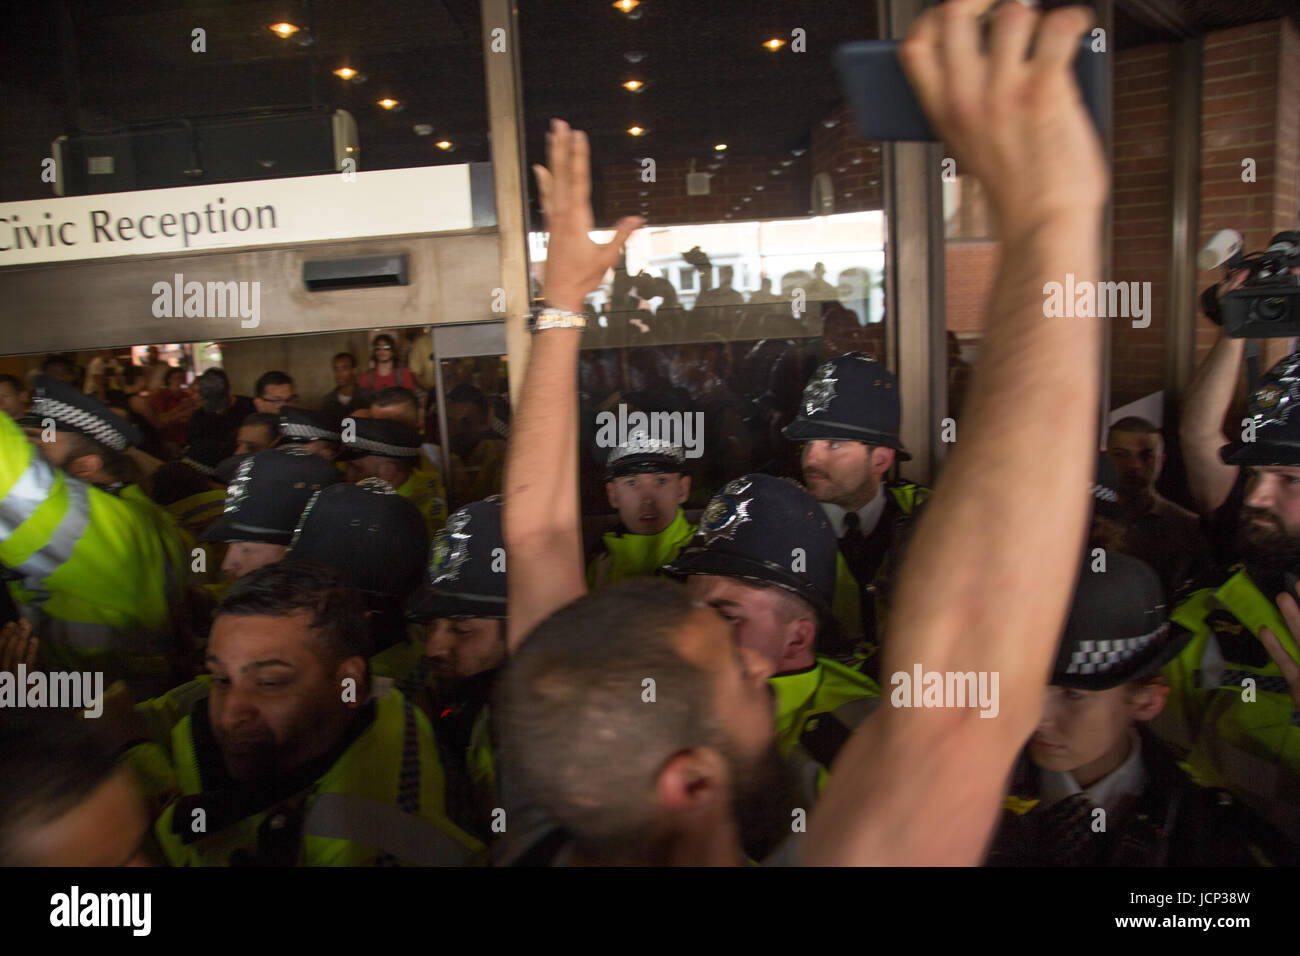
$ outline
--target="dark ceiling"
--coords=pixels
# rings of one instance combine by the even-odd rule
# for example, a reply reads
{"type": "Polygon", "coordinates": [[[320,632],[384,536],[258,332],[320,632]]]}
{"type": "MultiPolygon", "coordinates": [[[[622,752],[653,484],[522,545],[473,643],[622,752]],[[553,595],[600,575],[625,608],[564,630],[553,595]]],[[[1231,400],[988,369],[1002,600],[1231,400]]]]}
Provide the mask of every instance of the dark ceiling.
{"type": "MultiPolygon", "coordinates": [[[[310,0],[66,0],[8,5],[0,38],[0,201],[48,196],[38,168],[54,137],[77,129],[102,131],[145,121],[312,104],[351,112],[358,122],[363,170],[489,160],[481,31],[477,0],[310,0]],[[280,20],[311,27],[315,42],[307,46],[272,35],[267,26],[280,20]],[[366,74],[365,83],[341,82],[330,71],[346,63],[366,74]],[[191,52],[191,30],[206,30],[206,53],[191,52]],[[401,100],[402,110],[387,112],[374,104],[385,95],[401,100]],[[443,153],[432,144],[443,137],[456,143],[455,152],[443,153]],[[432,136],[415,135],[415,124],[432,125],[432,136]]],[[[780,153],[806,143],[811,126],[831,111],[839,97],[828,54],[841,41],[875,36],[875,0],[644,0],[639,19],[628,18],[605,0],[518,0],[528,160],[541,161],[548,117],[558,115],[589,131],[599,164],[628,162],[642,155],[670,158],[713,156],[712,144],[724,140],[732,156],[780,153]],[[759,45],[773,35],[788,39],[795,28],[806,30],[807,52],[769,52],[759,45]],[[625,92],[619,84],[633,76],[648,84],[638,95],[625,92]],[[636,123],[650,131],[638,140],[624,131],[636,123]],[[642,60],[631,64],[624,54],[640,52],[642,60]]],[[[1123,48],[1285,15],[1300,19],[1295,0],[1117,0],[1115,42],[1123,48]]]]}

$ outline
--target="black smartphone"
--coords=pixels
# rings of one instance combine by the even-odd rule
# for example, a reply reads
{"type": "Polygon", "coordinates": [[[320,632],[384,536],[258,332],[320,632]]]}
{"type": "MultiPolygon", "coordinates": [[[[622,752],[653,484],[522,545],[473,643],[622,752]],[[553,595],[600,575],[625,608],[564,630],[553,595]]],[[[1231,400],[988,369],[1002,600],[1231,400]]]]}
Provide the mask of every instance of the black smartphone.
{"type": "MultiPolygon", "coordinates": [[[[839,46],[832,57],[860,137],[869,141],[938,141],[913,93],[897,57],[898,41],[894,40],[848,42],[839,46]]],[[[1094,52],[1092,36],[1085,35],[1080,42],[1079,52],[1075,60],[1075,72],[1082,94],[1099,132],[1103,137],[1110,126],[1110,87],[1104,52],[1094,52]]]]}

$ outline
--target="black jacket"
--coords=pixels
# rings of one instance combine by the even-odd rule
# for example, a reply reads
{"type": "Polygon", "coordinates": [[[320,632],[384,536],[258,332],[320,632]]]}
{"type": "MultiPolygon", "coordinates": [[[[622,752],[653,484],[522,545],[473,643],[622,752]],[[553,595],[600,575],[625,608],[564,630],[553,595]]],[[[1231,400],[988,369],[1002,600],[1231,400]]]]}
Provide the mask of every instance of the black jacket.
{"type": "MultiPolygon", "coordinates": [[[[1178,765],[1169,751],[1139,725],[1144,767],[1147,777],[1146,786],[1135,807],[1109,831],[1097,837],[1105,842],[1101,866],[1219,866],[1296,865],[1297,852],[1284,838],[1222,790],[1199,787],[1178,765]]],[[[1058,865],[1042,836],[1042,804],[1035,805],[1022,815],[1005,808],[986,863],[991,866],[1043,866],[1058,865]]],[[[1019,758],[1013,776],[1011,795],[1027,801],[1038,798],[1038,770],[1025,750],[1019,758]]]]}

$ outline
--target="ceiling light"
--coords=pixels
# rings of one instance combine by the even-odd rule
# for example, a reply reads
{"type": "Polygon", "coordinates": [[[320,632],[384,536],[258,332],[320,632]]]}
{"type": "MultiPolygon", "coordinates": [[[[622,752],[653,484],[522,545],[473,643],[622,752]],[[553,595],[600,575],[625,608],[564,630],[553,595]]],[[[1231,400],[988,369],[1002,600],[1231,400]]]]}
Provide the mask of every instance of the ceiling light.
{"type": "Polygon", "coordinates": [[[775,52],[785,45],[785,41],[775,37],[764,42],[762,46],[771,51],[775,52]]]}
{"type": "Polygon", "coordinates": [[[282,38],[287,38],[299,32],[299,27],[290,23],[283,22],[270,25],[269,29],[282,38]]]}
{"type": "Polygon", "coordinates": [[[436,147],[444,151],[448,151],[454,149],[454,144],[450,141],[446,140],[442,140],[435,143],[436,147]]]}
{"type": "Polygon", "coordinates": [[[431,135],[433,128],[431,124],[415,124],[413,127],[413,132],[419,136],[426,136],[431,135]]]}
{"type": "Polygon", "coordinates": [[[399,105],[399,101],[391,98],[384,98],[376,102],[378,105],[386,110],[391,110],[399,105]]]}
{"type": "Polygon", "coordinates": [[[633,136],[639,136],[643,135],[646,131],[645,129],[638,126],[633,126],[626,131],[633,136]]]}
{"type": "Polygon", "coordinates": [[[639,0],[617,0],[611,5],[625,14],[629,14],[640,5],[639,0]]]}
{"type": "Polygon", "coordinates": [[[358,71],[349,67],[343,67],[333,71],[333,74],[345,80],[350,80],[358,75],[358,71]]]}
{"type": "Polygon", "coordinates": [[[631,79],[622,84],[623,87],[630,92],[636,93],[641,91],[645,85],[641,80],[631,79]]]}
{"type": "Polygon", "coordinates": [[[624,56],[627,61],[634,64],[639,63],[647,56],[643,51],[629,51],[624,53],[624,56]]]}
{"type": "Polygon", "coordinates": [[[726,143],[721,143],[716,145],[715,143],[714,150],[720,152],[724,151],[728,148],[726,143]]]}

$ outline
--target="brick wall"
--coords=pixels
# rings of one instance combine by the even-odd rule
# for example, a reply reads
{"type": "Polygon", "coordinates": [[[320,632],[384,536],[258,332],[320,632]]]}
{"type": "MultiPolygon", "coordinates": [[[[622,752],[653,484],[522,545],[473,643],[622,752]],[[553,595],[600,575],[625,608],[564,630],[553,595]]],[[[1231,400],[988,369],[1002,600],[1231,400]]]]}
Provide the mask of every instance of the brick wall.
{"type": "MultiPolygon", "coordinates": [[[[679,160],[655,160],[655,182],[643,182],[641,163],[602,167],[599,191],[604,221],[612,222],[625,215],[645,215],[652,225],[722,222],[728,219],[770,219],[808,216],[810,191],[809,160],[806,152],[802,157],[783,156],[710,158],[704,162],[696,160],[695,171],[711,173],[709,196],[687,196],[686,177],[690,170],[690,162],[679,160]],[[708,164],[718,161],[719,169],[709,171],[708,164]],[[772,175],[772,169],[780,169],[779,175],[772,175]]],[[[653,149],[647,149],[646,156],[654,159],[653,149]]]]}
{"type": "MultiPolygon", "coordinates": [[[[1201,211],[1198,236],[1202,245],[1217,230],[1230,227],[1242,233],[1248,251],[1262,249],[1277,230],[1295,228],[1300,186],[1300,38],[1288,21],[1271,21],[1213,33],[1206,38],[1203,99],[1201,211]],[[1242,182],[1243,159],[1255,160],[1255,182],[1242,182]]],[[[1197,319],[1197,365],[1202,361],[1219,333],[1203,316],[1197,319]]],[[[1221,269],[1197,272],[1198,291],[1222,278],[1221,269]]]]}
{"type": "Polygon", "coordinates": [[[811,170],[813,174],[826,173],[831,177],[837,213],[882,209],[881,147],[879,143],[862,141],[855,129],[847,107],[841,106],[813,127],[811,135],[811,170]]]}
{"type": "Polygon", "coordinates": [[[1114,111],[1112,281],[1150,284],[1150,325],[1143,329],[1134,329],[1130,319],[1111,320],[1111,407],[1119,406],[1164,387],[1165,324],[1167,311],[1172,174],[1171,156],[1169,46],[1162,44],[1124,50],[1116,56],[1114,71],[1114,111]]]}
{"type": "Polygon", "coordinates": [[[997,266],[999,243],[994,240],[971,240],[967,241],[949,241],[945,246],[945,299],[948,330],[961,334],[982,331],[997,266]]]}

